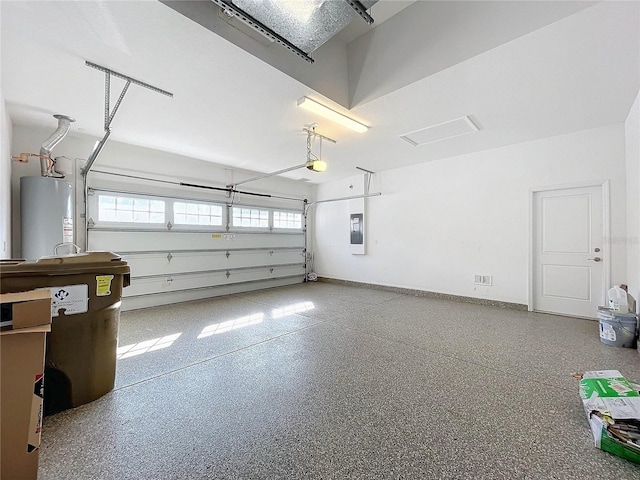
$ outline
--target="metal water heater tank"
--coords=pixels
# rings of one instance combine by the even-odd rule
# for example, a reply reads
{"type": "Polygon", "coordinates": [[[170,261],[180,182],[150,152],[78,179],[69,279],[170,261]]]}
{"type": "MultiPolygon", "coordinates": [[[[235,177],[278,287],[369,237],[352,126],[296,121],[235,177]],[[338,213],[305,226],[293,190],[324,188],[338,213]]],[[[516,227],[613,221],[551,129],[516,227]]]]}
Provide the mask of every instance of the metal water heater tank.
{"type": "Polygon", "coordinates": [[[56,178],[39,176],[21,177],[20,181],[21,219],[21,256],[26,259],[31,260],[37,259],[43,256],[51,256],[57,254],[64,254],[73,252],[74,233],[73,226],[73,191],[70,183],[56,178]],[[66,245],[56,251],[56,247],[61,244],[66,245]]]}

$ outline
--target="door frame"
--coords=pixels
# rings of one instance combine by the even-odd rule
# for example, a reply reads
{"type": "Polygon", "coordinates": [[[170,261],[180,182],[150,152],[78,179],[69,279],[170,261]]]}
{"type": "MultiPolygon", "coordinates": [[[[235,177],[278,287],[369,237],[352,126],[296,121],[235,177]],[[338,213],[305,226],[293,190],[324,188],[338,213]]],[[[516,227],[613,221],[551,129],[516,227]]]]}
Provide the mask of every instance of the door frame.
{"type": "Polygon", "coordinates": [[[602,245],[603,273],[603,299],[607,288],[610,283],[611,274],[610,223],[610,180],[602,180],[600,181],[594,181],[534,187],[530,188],[529,197],[529,241],[528,304],[528,311],[534,311],[534,276],[535,270],[534,259],[535,237],[534,198],[534,194],[541,192],[560,190],[567,190],[588,187],[600,187],[602,194],[602,224],[603,228],[602,235],[603,241],[602,245]]]}

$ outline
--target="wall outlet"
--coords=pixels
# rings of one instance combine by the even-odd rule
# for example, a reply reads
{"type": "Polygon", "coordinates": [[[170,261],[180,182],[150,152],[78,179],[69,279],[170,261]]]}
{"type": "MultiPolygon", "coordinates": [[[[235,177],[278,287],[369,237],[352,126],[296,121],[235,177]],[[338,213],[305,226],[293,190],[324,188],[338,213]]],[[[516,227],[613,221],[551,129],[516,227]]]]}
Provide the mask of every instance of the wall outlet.
{"type": "Polygon", "coordinates": [[[474,278],[474,284],[491,286],[492,284],[492,276],[490,275],[475,275],[474,278]]]}

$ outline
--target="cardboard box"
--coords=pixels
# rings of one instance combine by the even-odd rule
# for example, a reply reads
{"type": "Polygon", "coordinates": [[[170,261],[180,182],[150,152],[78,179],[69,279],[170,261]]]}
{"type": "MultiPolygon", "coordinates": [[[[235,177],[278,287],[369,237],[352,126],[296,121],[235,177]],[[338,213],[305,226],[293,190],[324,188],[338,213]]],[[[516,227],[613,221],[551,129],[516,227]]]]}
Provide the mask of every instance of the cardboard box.
{"type": "Polygon", "coordinates": [[[0,322],[0,326],[2,330],[11,329],[25,328],[33,326],[44,325],[51,323],[51,296],[50,291],[44,290],[34,290],[25,292],[0,294],[1,313],[0,322]]]}
{"type": "Polygon", "coordinates": [[[580,394],[583,404],[594,438],[595,446],[601,449],[640,464],[640,394],[636,385],[624,378],[618,370],[604,370],[585,372],[580,383],[580,394]]]}
{"type": "Polygon", "coordinates": [[[46,333],[51,329],[51,310],[42,307],[50,304],[49,292],[40,291],[0,295],[0,301],[9,303],[13,317],[12,328],[0,332],[0,479],[37,479],[41,427],[42,425],[44,366],[46,333]],[[24,324],[33,326],[18,328],[24,324]]]}

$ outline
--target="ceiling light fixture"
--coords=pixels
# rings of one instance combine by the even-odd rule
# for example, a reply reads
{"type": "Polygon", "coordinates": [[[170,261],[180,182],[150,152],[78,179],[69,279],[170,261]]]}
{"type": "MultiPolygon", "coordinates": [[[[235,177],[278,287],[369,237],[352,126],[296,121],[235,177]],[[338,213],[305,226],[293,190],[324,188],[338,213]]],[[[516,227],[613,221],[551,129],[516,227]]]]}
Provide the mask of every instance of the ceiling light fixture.
{"type": "Polygon", "coordinates": [[[327,107],[305,96],[301,98],[297,101],[297,105],[311,112],[321,115],[330,120],[353,130],[359,133],[363,133],[367,132],[369,127],[327,107]]]}

